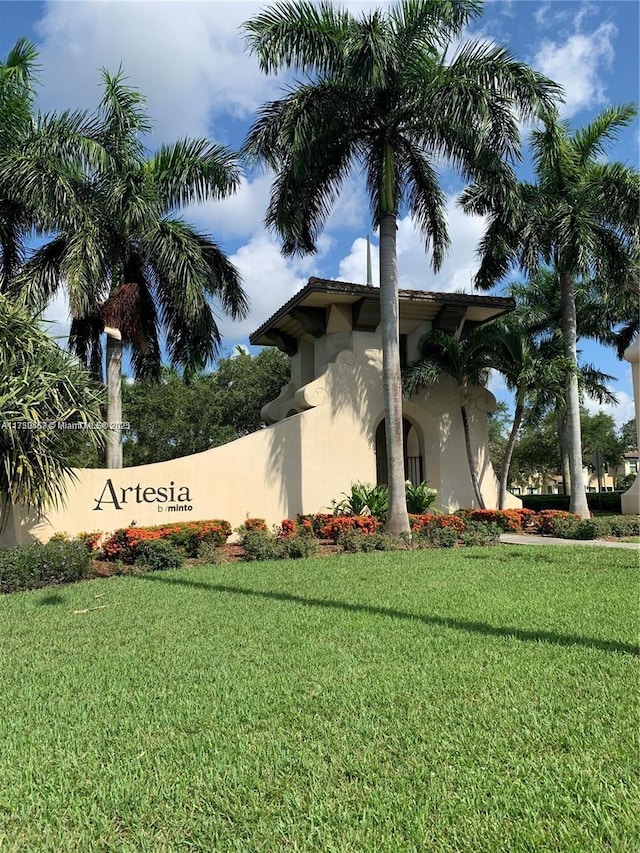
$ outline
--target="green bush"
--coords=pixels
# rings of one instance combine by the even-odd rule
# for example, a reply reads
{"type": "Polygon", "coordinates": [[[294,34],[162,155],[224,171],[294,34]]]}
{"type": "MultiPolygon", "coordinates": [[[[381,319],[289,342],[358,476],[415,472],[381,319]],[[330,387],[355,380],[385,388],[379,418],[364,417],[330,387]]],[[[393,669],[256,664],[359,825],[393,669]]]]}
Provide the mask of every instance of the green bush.
{"type": "Polygon", "coordinates": [[[640,536],[640,516],[628,515],[624,516],[623,515],[596,519],[600,522],[606,522],[608,533],[602,534],[617,537],[640,536]]]}
{"type": "Polygon", "coordinates": [[[283,557],[294,559],[306,558],[315,555],[317,551],[317,540],[311,535],[305,532],[301,532],[295,535],[283,538],[279,542],[279,549],[283,557]]]}
{"type": "Polygon", "coordinates": [[[442,527],[435,525],[425,525],[414,531],[413,538],[413,542],[416,547],[452,548],[456,546],[463,531],[458,531],[453,527],[442,527]]]}
{"type": "Polygon", "coordinates": [[[216,542],[209,540],[204,540],[199,543],[197,557],[213,565],[228,562],[228,556],[220,547],[216,542]]]}
{"type": "Polygon", "coordinates": [[[565,538],[584,540],[590,540],[595,539],[602,535],[600,531],[603,525],[599,525],[596,519],[582,519],[575,527],[569,536],[565,535],[565,538]]]}
{"type": "Polygon", "coordinates": [[[277,541],[273,535],[266,530],[258,529],[248,529],[244,526],[238,529],[240,535],[239,540],[239,544],[243,547],[246,561],[259,561],[281,559],[283,554],[281,543],[277,541]]]}
{"type": "Polygon", "coordinates": [[[0,592],[4,593],[37,588],[63,583],[73,582],[89,575],[91,570],[90,554],[84,542],[77,540],[69,540],[59,537],[44,545],[37,543],[0,550],[0,592]]]}
{"type": "MultiPolygon", "coordinates": [[[[521,496],[523,507],[538,512],[545,509],[569,511],[570,495],[525,495],[521,496]]],[[[598,512],[621,513],[621,492],[607,492],[599,493],[587,492],[587,503],[591,512],[598,512]]]]}
{"type": "Polygon", "coordinates": [[[183,568],[185,561],[183,553],[174,545],[169,542],[160,540],[143,542],[138,545],[135,563],[136,566],[147,571],[156,571],[183,568]]]}
{"type": "Polygon", "coordinates": [[[458,541],[465,546],[479,546],[499,544],[500,539],[500,535],[502,531],[500,526],[496,524],[488,524],[482,521],[474,521],[467,518],[465,529],[458,537],[458,541]]]}

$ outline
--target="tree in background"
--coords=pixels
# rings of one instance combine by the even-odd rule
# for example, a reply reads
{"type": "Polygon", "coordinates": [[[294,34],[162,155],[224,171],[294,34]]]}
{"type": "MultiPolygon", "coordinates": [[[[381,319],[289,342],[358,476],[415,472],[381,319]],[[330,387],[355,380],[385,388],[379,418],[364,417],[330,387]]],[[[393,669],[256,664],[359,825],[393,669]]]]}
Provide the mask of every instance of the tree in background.
{"type": "Polygon", "coordinates": [[[518,157],[519,139],[517,116],[527,119],[553,109],[553,98],[560,88],[512,57],[506,49],[483,41],[466,41],[449,57],[446,52],[471,20],[482,12],[479,0],[405,0],[386,8],[362,13],[359,18],[329,3],[299,2],[275,5],[245,23],[250,52],[255,53],[265,74],[287,68],[300,70],[305,77],[282,97],[261,107],[243,149],[250,160],[264,163],[277,173],[265,222],[282,236],[284,254],[315,252],[317,238],[347,177],[355,167],[363,170],[367,182],[373,226],[380,230],[380,293],[384,391],[389,489],[388,529],[393,535],[409,531],[404,481],[401,384],[399,346],[396,232],[398,214],[406,208],[432,252],[432,266],[437,272],[449,243],[445,215],[445,198],[436,172],[440,160],[446,160],[467,179],[485,178],[497,197],[514,178],[508,163],[518,157]]]}
{"type": "Polygon", "coordinates": [[[66,437],[77,425],[86,427],[81,433],[96,445],[104,434],[93,426],[101,420],[102,393],[72,356],[60,349],[35,319],[0,295],[0,466],[0,527],[6,522],[6,509],[13,504],[20,504],[40,510],[59,505],[65,495],[65,476],[71,472],[66,452],[66,437]]]}
{"type": "Polygon", "coordinates": [[[637,437],[636,424],[634,419],[631,419],[623,424],[619,432],[619,436],[624,452],[638,449],[637,444],[637,437]]]}
{"type": "Polygon", "coordinates": [[[276,398],[291,376],[289,358],[274,348],[267,348],[255,356],[237,350],[232,356],[220,359],[214,372],[199,375],[187,383],[173,370],[165,368],[159,383],[140,381],[124,385],[124,416],[131,429],[124,434],[124,459],[126,465],[139,465],[162,461],[204,451],[256,431],[264,425],[260,413],[262,406],[276,398]]]}
{"type": "MultiPolygon", "coordinates": [[[[152,128],[141,94],[126,85],[121,72],[113,76],[103,71],[105,94],[95,117],[82,119],[82,145],[69,145],[64,197],[55,208],[55,221],[49,224],[58,234],[34,253],[13,279],[13,286],[36,310],[45,306],[61,287],[67,289],[72,317],[70,346],[96,377],[102,374],[101,334],[107,328],[108,423],[122,423],[120,383],[123,345],[131,348],[131,361],[135,377],[157,379],[161,369],[161,338],[163,334],[170,362],[190,372],[202,369],[218,352],[221,340],[211,300],[233,319],[246,315],[247,303],[238,273],[218,245],[175,214],[184,205],[225,197],[236,189],[240,175],[232,152],[205,139],[183,139],[148,157],[142,141],[152,128]]],[[[29,210],[37,206],[41,194],[39,134],[26,134],[20,150],[13,152],[0,168],[0,187],[4,176],[13,180],[14,192],[29,210]]],[[[107,440],[107,468],[123,465],[120,430],[109,430],[107,440]]]]}
{"type": "Polygon", "coordinates": [[[638,110],[631,105],[608,108],[588,126],[571,134],[568,125],[548,115],[542,128],[531,132],[531,143],[537,183],[522,183],[498,199],[490,183],[478,182],[464,191],[461,202],[466,212],[490,215],[490,222],[480,247],[481,265],[475,280],[477,287],[488,290],[504,277],[512,264],[518,264],[530,276],[535,276],[541,268],[550,268],[557,277],[561,306],[561,325],[566,359],[574,366],[566,375],[566,413],[571,483],[570,510],[586,518],[590,515],[586,497],[581,455],[577,345],[576,285],[581,280],[610,283],[616,288],[637,293],[640,181],[637,171],[618,163],[603,162],[606,143],[632,121],[638,110]]]}

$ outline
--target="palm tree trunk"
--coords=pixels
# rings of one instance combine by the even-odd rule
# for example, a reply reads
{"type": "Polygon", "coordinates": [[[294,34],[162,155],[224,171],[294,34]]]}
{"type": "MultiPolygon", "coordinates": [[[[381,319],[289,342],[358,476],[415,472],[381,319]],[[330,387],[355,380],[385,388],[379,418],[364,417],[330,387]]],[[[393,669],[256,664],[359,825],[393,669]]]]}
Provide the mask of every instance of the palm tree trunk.
{"type": "Polygon", "coordinates": [[[575,305],[575,281],[570,274],[563,271],[560,275],[561,321],[564,340],[565,355],[576,368],[567,374],[565,386],[567,410],[566,414],[568,445],[569,465],[571,480],[570,511],[584,518],[590,517],[585,488],[583,469],[578,377],[577,372],[577,323],[575,305]]]}
{"type": "Polygon", "coordinates": [[[463,401],[460,407],[464,433],[467,456],[471,478],[473,488],[478,505],[481,510],[486,508],[480,489],[479,481],[475,467],[471,444],[469,425],[466,407],[463,401]]]}
{"type": "Polygon", "coordinates": [[[399,343],[399,315],[396,234],[396,214],[384,213],[380,222],[380,294],[383,366],[383,389],[385,409],[386,444],[388,472],[389,504],[386,526],[388,532],[394,536],[410,532],[410,528],[406,505],[402,416],[402,394],[399,343]]]}
{"type": "Polygon", "coordinates": [[[510,465],[522,419],[524,411],[524,406],[521,401],[517,401],[514,413],[514,418],[512,426],[502,459],[501,472],[499,487],[499,500],[498,507],[500,510],[504,509],[509,478],[510,465]]]}
{"type": "Polygon", "coordinates": [[[561,466],[563,482],[563,494],[570,495],[571,491],[571,477],[569,464],[568,443],[566,418],[560,410],[557,414],[558,431],[560,450],[561,466]]]}
{"type": "Polygon", "coordinates": [[[122,422],[122,398],[121,387],[122,365],[122,342],[119,331],[110,328],[107,333],[106,350],[107,376],[107,420],[108,426],[106,440],[106,467],[116,469],[123,468],[121,433],[120,425],[122,422]]]}

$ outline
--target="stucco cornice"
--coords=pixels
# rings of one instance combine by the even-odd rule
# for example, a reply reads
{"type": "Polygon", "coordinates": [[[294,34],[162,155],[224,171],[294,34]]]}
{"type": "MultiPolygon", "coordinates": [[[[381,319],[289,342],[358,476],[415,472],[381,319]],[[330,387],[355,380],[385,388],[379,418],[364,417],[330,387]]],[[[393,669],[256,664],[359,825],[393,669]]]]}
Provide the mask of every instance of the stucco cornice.
{"type": "MultiPolygon", "coordinates": [[[[289,300],[254,332],[249,336],[250,343],[254,345],[274,345],[273,334],[290,318],[296,309],[307,307],[315,310],[328,307],[336,301],[345,304],[352,304],[362,300],[379,303],[379,288],[367,285],[323,279],[312,277],[305,286],[289,300]]],[[[445,309],[454,309],[470,316],[478,311],[491,317],[478,316],[480,321],[511,311],[515,308],[515,302],[511,298],[469,294],[399,289],[400,317],[410,304],[413,308],[425,307],[425,317],[433,317],[445,309]]]]}

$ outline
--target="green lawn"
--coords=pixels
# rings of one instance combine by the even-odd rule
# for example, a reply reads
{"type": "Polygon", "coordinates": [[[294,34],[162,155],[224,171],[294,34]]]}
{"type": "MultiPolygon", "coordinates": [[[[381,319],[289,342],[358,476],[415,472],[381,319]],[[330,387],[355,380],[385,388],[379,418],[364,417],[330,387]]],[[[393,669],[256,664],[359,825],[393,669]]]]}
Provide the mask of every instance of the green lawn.
{"type": "Polygon", "coordinates": [[[577,547],[502,546],[497,548],[381,553],[294,562],[227,565],[97,581],[3,597],[0,601],[0,851],[71,853],[163,851],[307,851],[357,853],[431,851],[529,851],[635,851],[639,850],[637,671],[634,637],[637,625],[638,555],[634,551],[577,547]]]}

